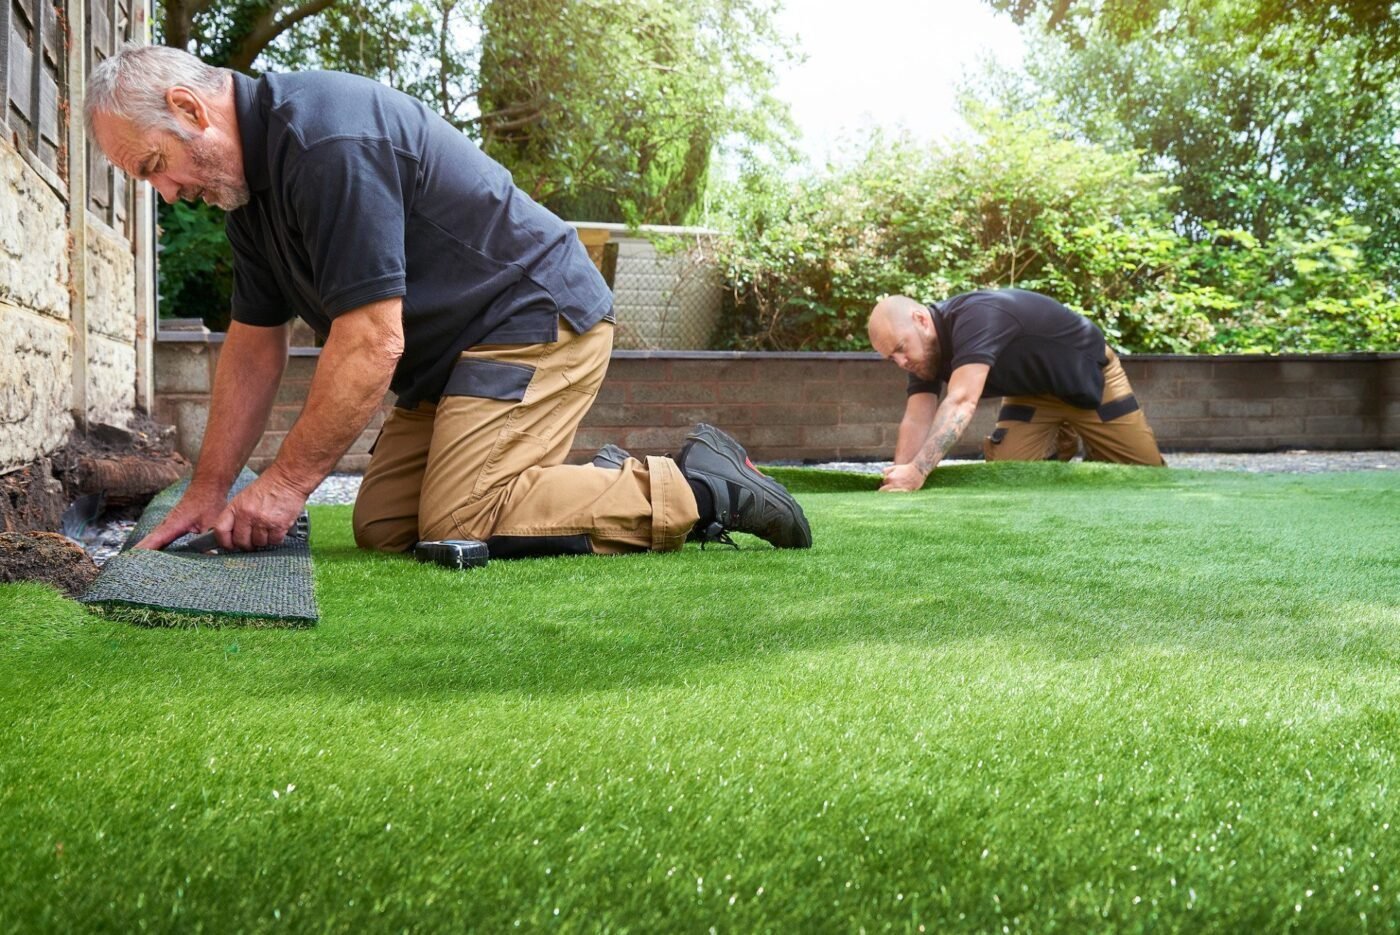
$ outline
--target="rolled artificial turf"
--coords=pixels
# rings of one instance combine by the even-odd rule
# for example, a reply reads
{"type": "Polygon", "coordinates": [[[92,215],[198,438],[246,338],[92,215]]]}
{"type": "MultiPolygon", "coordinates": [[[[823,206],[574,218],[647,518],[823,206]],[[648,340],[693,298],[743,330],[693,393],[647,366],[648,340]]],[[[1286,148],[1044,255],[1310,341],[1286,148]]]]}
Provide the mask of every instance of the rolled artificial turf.
{"type": "Polygon", "coordinates": [[[496,562],[465,574],[353,549],[349,507],[313,509],[320,626],[302,630],[141,630],[100,620],[43,587],[0,587],[0,862],[0,930],[390,930],[873,931],[1138,931],[1367,930],[1400,925],[1395,789],[1400,788],[1400,507],[1394,475],[1252,476],[1054,464],[941,468],[918,495],[876,495],[869,477],[785,471],[814,528],[811,551],[777,551],[746,537],[742,551],[496,562]]]}

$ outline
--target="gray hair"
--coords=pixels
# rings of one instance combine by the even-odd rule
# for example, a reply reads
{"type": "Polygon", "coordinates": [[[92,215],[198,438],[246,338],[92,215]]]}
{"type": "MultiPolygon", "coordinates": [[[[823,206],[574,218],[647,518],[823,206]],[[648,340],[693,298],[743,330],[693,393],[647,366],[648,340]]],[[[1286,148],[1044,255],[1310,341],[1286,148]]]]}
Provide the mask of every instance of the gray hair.
{"type": "Polygon", "coordinates": [[[186,140],[191,134],[174,116],[166,99],[167,91],[178,86],[211,95],[223,92],[231,78],[230,70],[211,66],[185,51],[167,46],[126,43],[113,55],[102,61],[89,75],[85,91],[86,124],[91,132],[94,114],[102,113],[125,118],[142,130],[166,130],[186,140]]]}

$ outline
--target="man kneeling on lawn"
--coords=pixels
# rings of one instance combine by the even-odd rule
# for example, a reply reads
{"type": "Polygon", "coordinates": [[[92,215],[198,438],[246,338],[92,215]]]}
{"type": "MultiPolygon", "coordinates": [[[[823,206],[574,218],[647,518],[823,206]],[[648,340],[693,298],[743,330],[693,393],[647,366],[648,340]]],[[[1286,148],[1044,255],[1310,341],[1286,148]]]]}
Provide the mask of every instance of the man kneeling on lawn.
{"type": "Polygon", "coordinates": [[[986,460],[1069,460],[1083,439],[1087,459],[1156,466],[1166,463],[1116,355],[1094,324],[1047,296],[1021,289],[965,293],[928,306],[901,295],[882,299],[871,312],[868,329],[873,349],[908,372],[908,399],[898,435],[894,464],[885,470],[882,491],[916,491],[964,433],[983,394],[1004,397],[995,430],[983,443],[986,460]],[[936,395],[945,382],[948,390],[940,404],[936,395]]]}
{"type": "Polygon", "coordinates": [[[168,202],[199,198],[224,209],[234,256],[233,320],[220,354],[204,443],[187,493],[139,547],[160,549],[185,533],[213,530],[222,549],[250,550],[281,543],[307,499],[369,423],[390,388],[398,404],[383,426],[356,503],[353,534],[362,548],[402,553],[421,540],[484,539],[495,557],[679,549],[689,537],[726,540],[731,530],[755,534],[780,547],[808,547],[812,536],[801,509],[782,486],[756,471],[738,442],[709,425],[696,426],[675,458],[632,458],[615,448],[589,466],[562,464],[605,375],[613,340],[612,296],[571,228],[515,187],[507,171],[421,102],[366,78],[326,72],[248,77],[170,48],[128,46],[93,69],[86,92],[89,128],[109,159],[136,179],[149,181],[168,202]],[[225,495],[264,431],[287,359],[289,322],[298,314],[325,340],[304,410],[260,477],[226,503],[225,495]]]}

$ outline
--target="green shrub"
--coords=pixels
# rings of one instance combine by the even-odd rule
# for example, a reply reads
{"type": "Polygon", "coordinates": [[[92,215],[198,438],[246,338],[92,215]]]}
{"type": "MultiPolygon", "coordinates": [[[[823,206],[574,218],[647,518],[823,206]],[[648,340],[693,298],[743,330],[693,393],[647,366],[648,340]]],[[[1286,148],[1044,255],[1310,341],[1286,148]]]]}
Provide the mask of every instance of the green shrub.
{"type": "Polygon", "coordinates": [[[158,271],[159,307],[160,316],[199,318],[212,330],[223,331],[228,327],[233,281],[233,256],[224,231],[224,212],[205,203],[178,202],[174,204],[161,204],[159,216],[160,234],[158,271]]]}
{"type": "Polygon", "coordinates": [[[875,138],[859,160],[790,182],[774,175],[750,174],[726,193],[723,226],[736,233],[718,246],[733,296],[724,330],[729,346],[775,349],[844,350],[867,348],[863,320],[879,296],[902,292],[927,301],[978,288],[1020,287],[1051,294],[1099,324],[1114,345],[1133,351],[1178,352],[1393,349],[1400,340],[1400,303],[1365,266],[1361,247],[1369,232],[1343,215],[1318,214],[1305,229],[1282,231],[1265,245],[1241,231],[1212,230],[1208,241],[1195,242],[1175,231],[1165,205],[1170,192],[1159,176],[1140,172],[1138,153],[1116,153],[1078,140],[1035,113],[1010,116],[989,111],[975,115],[976,138],[946,147],[920,147],[905,139],[875,138]]]}

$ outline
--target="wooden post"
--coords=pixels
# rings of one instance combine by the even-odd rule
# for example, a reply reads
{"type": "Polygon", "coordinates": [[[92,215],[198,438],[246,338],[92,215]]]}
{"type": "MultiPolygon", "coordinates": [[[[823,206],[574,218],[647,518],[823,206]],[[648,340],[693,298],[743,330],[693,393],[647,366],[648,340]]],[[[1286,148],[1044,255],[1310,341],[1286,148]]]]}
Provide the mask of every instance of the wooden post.
{"type": "MultiPolygon", "coordinates": [[[[153,348],[156,336],[157,301],[155,231],[155,200],[152,187],[147,182],[135,181],[131,228],[135,261],[136,285],[137,344],[136,351],[136,406],[149,415],[154,409],[154,371],[153,348]]],[[[134,41],[149,42],[150,0],[133,0],[131,33],[134,41]]]]}
{"type": "MultiPolygon", "coordinates": [[[[87,217],[87,145],[84,115],[87,33],[87,15],[86,0],[75,0],[69,5],[66,69],[68,107],[67,146],[70,285],[73,368],[71,407],[78,430],[86,431],[88,424],[87,376],[88,372],[87,269],[88,234],[87,217]]],[[[43,44],[36,42],[36,63],[42,60],[43,44]]],[[[48,8],[49,0],[35,0],[36,10],[48,8]]],[[[36,73],[35,86],[37,95],[38,77],[36,73]]],[[[39,125],[36,109],[35,128],[39,125]]]]}

